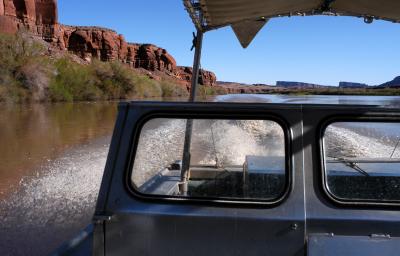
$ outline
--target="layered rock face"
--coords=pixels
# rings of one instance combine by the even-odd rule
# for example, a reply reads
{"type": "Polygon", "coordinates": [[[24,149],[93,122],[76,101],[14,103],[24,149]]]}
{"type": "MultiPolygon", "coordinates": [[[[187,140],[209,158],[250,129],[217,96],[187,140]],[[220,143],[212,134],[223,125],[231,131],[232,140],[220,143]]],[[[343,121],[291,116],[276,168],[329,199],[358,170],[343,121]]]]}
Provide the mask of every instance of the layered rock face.
{"type": "Polygon", "coordinates": [[[143,68],[152,71],[159,70],[173,73],[177,68],[175,59],[164,49],[151,44],[139,44],[127,43],[123,36],[118,34],[114,31],[109,29],[96,27],[75,27],[63,26],[62,39],[63,37],[62,47],[89,61],[94,58],[104,61],[113,61],[118,60],[129,65],[133,68],[143,68]]]}
{"type": "MultiPolygon", "coordinates": [[[[200,70],[199,77],[199,83],[203,85],[211,86],[215,86],[216,84],[217,79],[215,74],[213,72],[202,70],[200,70]]],[[[183,80],[189,82],[191,82],[191,80],[193,73],[193,69],[190,67],[178,67],[177,74],[178,77],[183,80]]]]}
{"type": "Polygon", "coordinates": [[[56,37],[58,29],[58,19],[57,4],[56,0],[0,0],[0,31],[7,33],[15,33],[22,29],[36,34],[43,37],[47,41],[57,41],[56,37]]]}
{"type": "MultiPolygon", "coordinates": [[[[123,36],[118,34],[114,31],[109,29],[97,27],[74,27],[62,26],[62,36],[63,40],[61,47],[66,49],[73,53],[90,62],[94,58],[103,61],[113,61],[117,60],[127,64],[133,68],[142,68],[151,71],[159,71],[164,72],[171,76],[187,82],[189,87],[192,75],[192,68],[188,67],[179,67],[173,57],[164,49],[151,44],[143,44],[127,43],[123,36]]],[[[208,71],[200,70],[199,83],[204,85],[211,86],[215,85],[217,79],[214,73],[208,71]]]]}
{"type": "MultiPolygon", "coordinates": [[[[75,27],[58,24],[57,0],[0,0],[0,32],[7,33],[15,33],[22,30],[28,31],[40,37],[51,44],[58,49],[72,52],[85,60],[89,62],[93,59],[98,59],[102,61],[120,61],[134,68],[142,68],[151,71],[161,71],[168,75],[186,82],[190,82],[192,74],[191,68],[178,67],[175,60],[165,49],[149,44],[140,44],[128,43],[123,36],[112,30],[98,27],[75,27]]],[[[215,74],[206,71],[202,71],[199,80],[200,84],[211,86],[217,83],[215,74]]]]}

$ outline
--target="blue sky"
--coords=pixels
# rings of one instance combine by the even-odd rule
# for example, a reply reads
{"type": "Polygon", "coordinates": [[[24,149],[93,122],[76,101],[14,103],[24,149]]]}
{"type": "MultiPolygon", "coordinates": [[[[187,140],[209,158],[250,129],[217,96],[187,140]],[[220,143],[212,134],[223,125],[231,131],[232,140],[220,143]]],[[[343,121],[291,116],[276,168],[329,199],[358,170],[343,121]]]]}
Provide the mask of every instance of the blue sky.
{"type": "MultiPolygon", "coordinates": [[[[247,49],[242,49],[230,27],[206,33],[204,40],[202,67],[215,72],[219,80],[249,83],[259,83],[274,84],[278,80],[308,82],[329,85],[337,85],[339,81],[361,82],[373,85],[389,81],[400,74],[400,24],[394,24],[389,22],[377,21],[370,25],[365,24],[361,18],[311,16],[310,17],[277,18],[269,22],[247,49]]],[[[93,0],[60,0],[59,5],[59,19],[61,23],[72,25],[95,25],[111,28],[124,35],[128,42],[151,43],[167,49],[175,58],[179,65],[192,66],[193,54],[190,50],[194,27],[185,11],[181,0],[121,0],[117,1],[93,0]]]]}

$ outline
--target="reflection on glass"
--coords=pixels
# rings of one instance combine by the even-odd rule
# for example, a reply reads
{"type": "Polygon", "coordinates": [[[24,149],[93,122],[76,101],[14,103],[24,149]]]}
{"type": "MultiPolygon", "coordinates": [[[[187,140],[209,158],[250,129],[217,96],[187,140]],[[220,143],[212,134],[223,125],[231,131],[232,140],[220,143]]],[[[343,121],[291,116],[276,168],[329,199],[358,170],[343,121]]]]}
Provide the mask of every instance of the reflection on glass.
{"type": "Polygon", "coordinates": [[[326,130],[324,136],[325,162],[325,169],[327,180],[327,186],[332,195],[343,200],[364,200],[385,201],[396,201],[400,199],[400,123],[358,122],[339,122],[329,125],[326,130]]]}
{"type": "MultiPolygon", "coordinates": [[[[193,130],[191,148],[191,156],[187,196],[194,197],[251,199],[272,200],[277,199],[284,192],[286,184],[285,169],[285,144],[284,133],[280,125],[275,122],[266,120],[198,120],[193,121],[193,130]]],[[[182,182],[181,177],[181,169],[186,123],[184,119],[154,119],[145,124],[141,132],[135,158],[132,176],[132,182],[141,193],[176,196],[184,196],[179,186],[182,182]]]]}

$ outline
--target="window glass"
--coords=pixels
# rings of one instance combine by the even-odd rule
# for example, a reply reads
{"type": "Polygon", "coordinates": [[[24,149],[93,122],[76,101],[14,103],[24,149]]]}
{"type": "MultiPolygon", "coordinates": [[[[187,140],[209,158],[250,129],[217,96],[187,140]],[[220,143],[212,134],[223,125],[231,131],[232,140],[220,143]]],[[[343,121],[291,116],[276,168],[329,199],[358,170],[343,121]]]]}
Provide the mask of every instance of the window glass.
{"type": "Polygon", "coordinates": [[[131,179],[136,189],[140,192],[145,194],[162,195],[180,197],[246,199],[274,200],[279,198],[285,191],[287,185],[284,130],[277,122],[265,120],[219,120],[199,119],[195,120],[173,119],[152,119],[145,124],[141,131],[133,167],[131,179]],[[183,154],[186,130],[188,122],[192,124],[191,140],[190,147],[190,161],[189,168],[184,168],[183,154]]]}
{"type": "Polygon", "coordinates": [[[325,165],[326,185],[330,193],[338,199],[347,200],[364,200],[381,202],[390,201],[400,201],[400,123],[366,122],[337,122],[328,126],[324,134],[325,165]]]}

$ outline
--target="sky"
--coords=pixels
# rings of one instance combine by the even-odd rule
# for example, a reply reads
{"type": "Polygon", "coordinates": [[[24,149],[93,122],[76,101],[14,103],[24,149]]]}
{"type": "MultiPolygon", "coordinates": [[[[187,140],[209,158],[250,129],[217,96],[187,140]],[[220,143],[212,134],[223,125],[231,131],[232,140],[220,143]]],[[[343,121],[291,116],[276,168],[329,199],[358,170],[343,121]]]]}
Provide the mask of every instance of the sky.
{"type": "MultiPolygon", "coordinates": [[[[375,85],[386,82],[400,75],[400,24],[382,21],[376,21],[370,25],[365,24],[361,18],[315,16],[306,17],[276,18],[269,22],[247,49],[243,49],[230,28],[219,29],[205,34],[201,64],[203,68],[215,72],[219,80],[252,84],[257,83],[274,84],[278,81],[295,81],[337,86],[340,81],[357,82],[375,85]]],[[[181,66],[191,66],[193,62],[193,54],[190,50],[192,42],[192,33],[195,29],[183,6],[182,0],[122,0],[116,1],[94,0],[59,0],[59,23],[70,25],[94,25],[113,29],[124,36],[130,42],[155,44],[167,50],[181,66]]]]}

